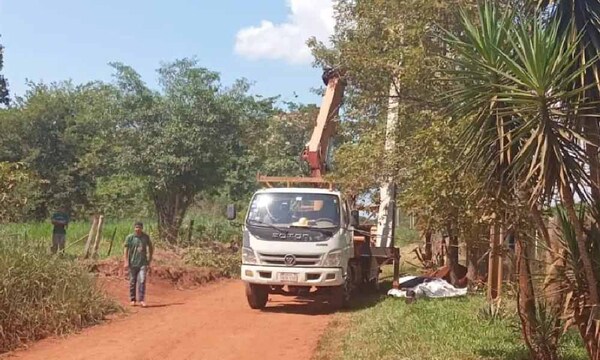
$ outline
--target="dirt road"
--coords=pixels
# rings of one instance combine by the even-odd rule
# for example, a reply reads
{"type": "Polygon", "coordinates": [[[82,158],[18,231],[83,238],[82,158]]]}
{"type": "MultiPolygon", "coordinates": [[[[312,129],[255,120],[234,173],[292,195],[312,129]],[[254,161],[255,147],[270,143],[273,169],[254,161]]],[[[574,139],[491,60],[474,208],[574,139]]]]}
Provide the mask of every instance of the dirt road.
{"type": "MultiPolygon", "coordinates": [[[[11,354],[6,358],[29,360],[48,360],[52,359],[71,360],[81,359],[110,360],[128,359],[132,360],[203,359],[225,360],[230,359],[310,359],[329,320],[328,309],[325,304],[315,303],[307,304],[272,295],[267,310],[262,312],[251,310],[246,303],[243,284],[237,281],[225,281],[194,290],[180,291],[161,284],[148,284],[148,308],[130,307],[131,314],[91,328],[63,339],[46,339],[32,345],[29,349],[11,354]]],[[[119,295],[120,301],[126,302],[127,283],[121,279],[112,279],[105,282],[108,290],[119,295]]]]}

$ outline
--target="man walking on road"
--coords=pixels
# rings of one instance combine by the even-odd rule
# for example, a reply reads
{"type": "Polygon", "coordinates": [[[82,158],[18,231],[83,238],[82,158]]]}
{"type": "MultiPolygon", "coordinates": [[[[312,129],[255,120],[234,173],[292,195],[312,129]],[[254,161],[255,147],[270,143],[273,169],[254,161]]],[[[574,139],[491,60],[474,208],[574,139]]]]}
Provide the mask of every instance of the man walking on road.
{"type": "Polygon", "coordinates": [[[129,269],[130,285],[130,299],[132,307],[136,305],[136,300],[139,300],[140,306],[145,307],[145,285],[147,273],[149,269],[153,254],[154,248],[149,236],[143,232],[143,223],[137,221],[134,226],[134,233],[127,236],[124,246],[124,264],[125,270],[129,269]],[[136,290],[138,295],[136,298],[136,290]]]}
{"type": "Polygon", "coordinates": [[[66,240],[66,230],[68,226],[69,220],[69,216],[64,206],[62,206],[51,216],[51,222],[54,226],[53,230],[51,251],[54,255],[58,251],[63,253],[64,249],[66,240]]]}

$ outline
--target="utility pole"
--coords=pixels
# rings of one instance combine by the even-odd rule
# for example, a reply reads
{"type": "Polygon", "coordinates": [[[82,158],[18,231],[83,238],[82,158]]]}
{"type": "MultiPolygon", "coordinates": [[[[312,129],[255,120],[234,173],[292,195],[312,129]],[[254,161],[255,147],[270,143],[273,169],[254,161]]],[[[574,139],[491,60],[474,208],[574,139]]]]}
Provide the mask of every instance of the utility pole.
{"type": "MultiPolygon", "coordinates": [[[[376,244],[377,247],[388,247],[392,246],[394,239],[393,240],[395,221],[395,204],[396,190],[393,176],[389,173],[389,169],[386,169],[386,178],[380,188],[380,202],[378,214],[378,218],[376,244]]],[[[393,81],[391,82],[389,93],[389,97],[387,119],[385,144],[384,149],[384,163],[388,163],[389,159],[394,151],[396,143],[395,139],[399,113],[399,101],[397,89],[393,81]]]]}

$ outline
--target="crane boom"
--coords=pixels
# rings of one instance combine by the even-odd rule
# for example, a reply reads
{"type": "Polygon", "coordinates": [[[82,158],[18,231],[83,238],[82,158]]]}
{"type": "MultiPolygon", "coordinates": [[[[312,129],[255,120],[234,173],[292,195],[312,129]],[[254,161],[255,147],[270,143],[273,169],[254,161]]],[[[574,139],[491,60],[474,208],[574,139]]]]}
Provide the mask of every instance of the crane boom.
{"type": "Polygon", "coordinates": [[[311,138],[302,154],[303,160],[307,162],[310,168],[310,176],[316,178],[320,178],[327,172],[326,162],[330,141],[334,135],[336,130],[336,123],[335,119],[338,115],[339,109],[342,101],[345,84],[339,71],[328,69],[324,71],[323,80],[327,87],[321,105],[314,130],[313,130],[311,138]]]}

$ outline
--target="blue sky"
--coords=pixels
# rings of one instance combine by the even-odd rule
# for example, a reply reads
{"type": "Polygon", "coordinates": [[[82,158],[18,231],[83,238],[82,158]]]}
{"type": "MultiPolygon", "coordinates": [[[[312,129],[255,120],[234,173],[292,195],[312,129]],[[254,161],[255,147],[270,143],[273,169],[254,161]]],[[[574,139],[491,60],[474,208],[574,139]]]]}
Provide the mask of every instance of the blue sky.
{"type": "Polygon", "coordinates": [[[7,78],[12,95],[22,95],[26,89],[26,79],[49,82],[70,79],[78,83],[93,80],[111,81],[111,70],[107,62],[119,61],[134,67],[149,85],[156,85],[156,69],[161,62],[184,57],[196,57],[203,66],[220,73],[224,84],[229,85],[237,78],[244,77],[256,83],[253,92],[267,96],[280,95],[286,100],[319,103],[319,98],[310,92],[311,87],[321,87],[320,70],[312,67],[311,58],[304,44],[306,37],[313,35],[325,41],[333,29],[331,0],[131,0],[0,0],[0,43],[5,46],[3,75],[7,78]]]}

